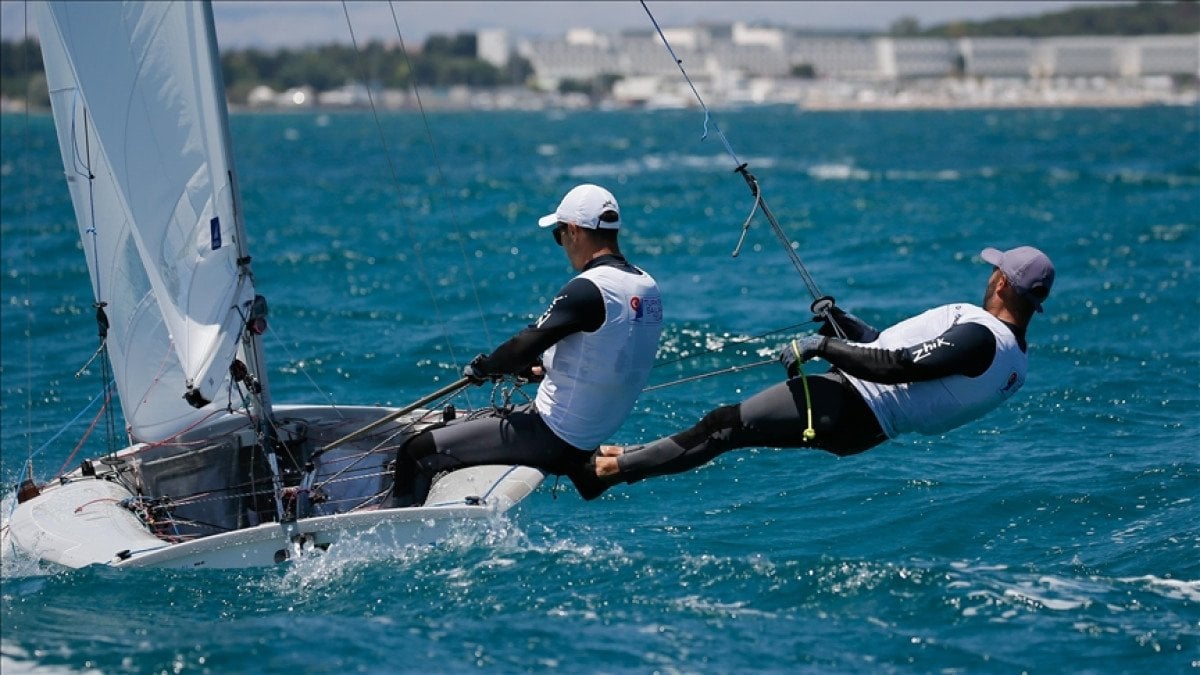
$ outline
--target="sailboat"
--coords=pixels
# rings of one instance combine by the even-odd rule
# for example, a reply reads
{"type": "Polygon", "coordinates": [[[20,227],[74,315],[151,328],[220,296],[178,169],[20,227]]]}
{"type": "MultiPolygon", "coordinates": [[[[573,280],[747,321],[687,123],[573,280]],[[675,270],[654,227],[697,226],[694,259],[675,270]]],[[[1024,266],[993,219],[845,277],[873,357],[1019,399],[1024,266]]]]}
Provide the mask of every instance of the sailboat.
{"type": "Polygon", "coordinates": [[[6,544],[35,558],[65,566],[224,568],[268,566],[350,545],[391,548],[439,543],[462,522],[493,518],[527,497],[543,480],[542,472],[523,466],[474,466],[437,478],[421,504],[412,504],[410,487],[393,484],[392,461],[405,437],[454,416],[453,408],[420,407],[454,393],[463,379],[405,408],[317,405],[277,405],[272,402],[262,342],[268,312],[265,298],[256,292],[239,200],[212,11],[209,2],[134,2],[56,2],[37,6],[39,34],[59,144],[93,288],[102,359],[121,402],[129,446],[82,462],[77,468],[43,484],[26,478],[5,532],[6,544]]]}

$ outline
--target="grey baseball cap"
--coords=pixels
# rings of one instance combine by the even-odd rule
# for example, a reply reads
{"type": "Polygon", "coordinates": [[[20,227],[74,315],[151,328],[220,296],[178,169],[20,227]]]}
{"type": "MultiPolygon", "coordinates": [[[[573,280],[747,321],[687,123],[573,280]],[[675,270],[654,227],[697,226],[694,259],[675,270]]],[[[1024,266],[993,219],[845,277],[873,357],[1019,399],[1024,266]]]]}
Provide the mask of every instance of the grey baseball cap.
{"type": "Polygon", "coordinates": [[[980,254],[981,258],[999,269],[1018,294],[1033,304],[1037,312],[1043,312],[1042,304],[1048,296],[1055,278],[1055,268],[1049,258],[1039,249],[1029,246],[1022,246],[1005,251],[990,247],[984,249],[980,254]]]}

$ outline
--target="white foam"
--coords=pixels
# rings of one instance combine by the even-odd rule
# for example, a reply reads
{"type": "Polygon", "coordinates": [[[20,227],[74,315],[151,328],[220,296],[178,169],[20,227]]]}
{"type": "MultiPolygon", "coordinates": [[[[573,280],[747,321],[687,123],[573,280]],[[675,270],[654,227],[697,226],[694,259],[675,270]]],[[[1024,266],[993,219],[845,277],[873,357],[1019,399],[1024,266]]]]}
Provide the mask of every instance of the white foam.
{"type": "Polygon", "coordinates": [[[1200,602],[1200,580],[1195,581],[1160,578],[1152,575],[1146,575],[1139,577],[1133,577],[1119,578],[1118,581],[1123,583],[1144,584],[1152,591],[1171,599],[1200,602]]]}
{"type": "Polygon", "coordinates": [[[871,176],[869,171],[848,164],[832,163],[815,165],[808,169],[808,174],[812,177],[819,180],[868,180],[871,176]]]}

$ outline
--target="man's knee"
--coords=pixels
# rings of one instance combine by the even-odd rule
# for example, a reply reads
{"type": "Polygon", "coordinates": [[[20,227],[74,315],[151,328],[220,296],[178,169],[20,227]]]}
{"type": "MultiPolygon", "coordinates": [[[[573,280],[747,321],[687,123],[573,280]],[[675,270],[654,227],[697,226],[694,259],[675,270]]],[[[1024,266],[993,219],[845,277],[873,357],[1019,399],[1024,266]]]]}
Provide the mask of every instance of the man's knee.
{"type": "Polygon", "coordinates": [[[739,429],[742,425],[740,404],[734,404],[719,407],[711,411],[693,427],[671,437],[677,444],[686,449],[694,447],[715,435],[725,431],[739,429]]]}
{"type": "Polygon", "coordinates": [[[432,434],[427,432],[423,432],[416,435],[404,444],[402,450],[412,461],[419,463],[424,459],[437,452],[437,447],[432,434]]]}
{"type": "Polygon", "coordinates": [[[428,476],[441,471],[458,468],[459,464],[447,455],[440,453],[432,433],[424,432],[413,437],[402,446],[398,454],[398,464],[408,463],[416,467],[418,473],[428,476]]]}

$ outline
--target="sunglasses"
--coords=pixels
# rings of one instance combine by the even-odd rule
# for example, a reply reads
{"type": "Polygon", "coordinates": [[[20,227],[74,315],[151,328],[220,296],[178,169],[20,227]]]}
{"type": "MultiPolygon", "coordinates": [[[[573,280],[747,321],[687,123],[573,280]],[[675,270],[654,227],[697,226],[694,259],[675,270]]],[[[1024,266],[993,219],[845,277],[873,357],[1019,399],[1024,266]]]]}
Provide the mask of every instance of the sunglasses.
{"type": "Polygon", "coordinates": [[[568,223],[563,222],[559,221],[552,233],[555,241],[557,245],[562,246],[562,236],[563,232],[567,229],[568,223]]]}

